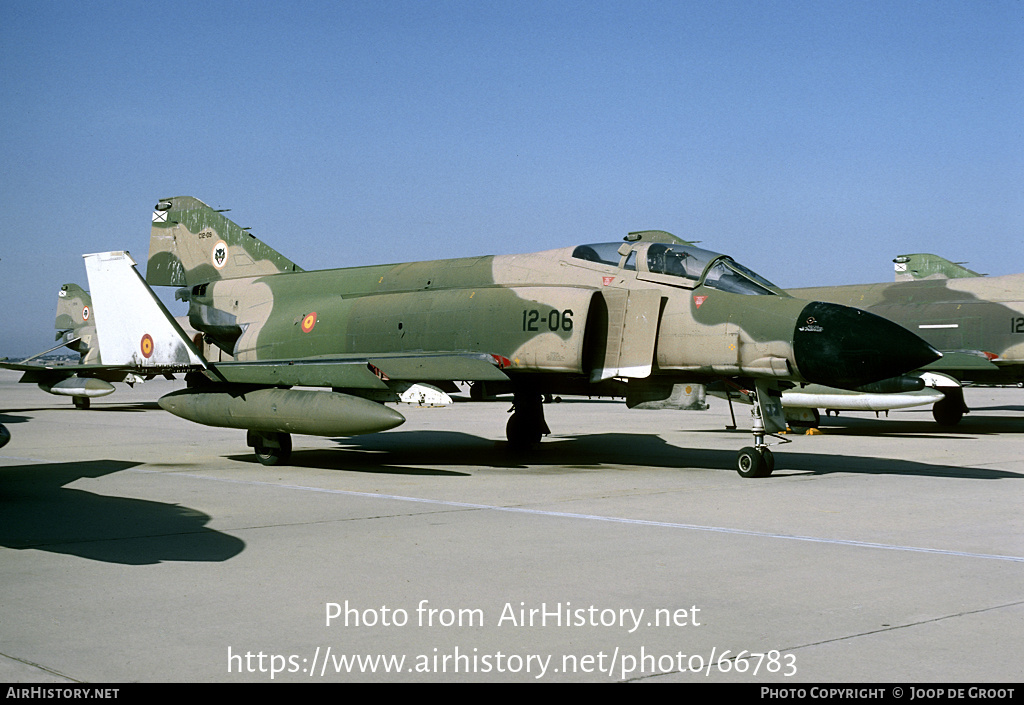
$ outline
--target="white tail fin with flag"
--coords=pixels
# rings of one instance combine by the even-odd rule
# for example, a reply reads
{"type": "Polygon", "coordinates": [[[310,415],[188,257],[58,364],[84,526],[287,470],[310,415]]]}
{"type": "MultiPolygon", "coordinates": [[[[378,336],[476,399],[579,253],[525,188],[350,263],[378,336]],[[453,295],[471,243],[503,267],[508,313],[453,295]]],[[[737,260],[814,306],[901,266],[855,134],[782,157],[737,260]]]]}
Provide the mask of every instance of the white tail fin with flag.
{"type": "Polygon", "coordinates": [[[97,316],[96,323],[102,361],[108,365],[134,365],[140,367],[207,367],[203,357],[135,268],[135,262],[126,250],[84,255],[90,291],[95,309],[105,312],[103,316],[97,316]]]}

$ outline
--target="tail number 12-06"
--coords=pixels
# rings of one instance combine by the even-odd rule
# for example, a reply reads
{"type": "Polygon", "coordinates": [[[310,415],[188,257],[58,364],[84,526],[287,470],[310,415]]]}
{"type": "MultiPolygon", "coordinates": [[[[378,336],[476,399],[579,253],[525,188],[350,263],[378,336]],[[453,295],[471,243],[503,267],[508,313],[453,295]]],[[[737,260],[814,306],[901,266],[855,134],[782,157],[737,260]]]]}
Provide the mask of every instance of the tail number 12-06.
{"type": "Polygon", "coordinates": [[[573,330],[572,310],[568,309],[561,312],[552,309],[546,316],[542,316],[538,309],[523,310],[522,319],[522,330],[528,332],[539,332],[545,329],[551,332],[563,331],[568,332],[573,330]]]}

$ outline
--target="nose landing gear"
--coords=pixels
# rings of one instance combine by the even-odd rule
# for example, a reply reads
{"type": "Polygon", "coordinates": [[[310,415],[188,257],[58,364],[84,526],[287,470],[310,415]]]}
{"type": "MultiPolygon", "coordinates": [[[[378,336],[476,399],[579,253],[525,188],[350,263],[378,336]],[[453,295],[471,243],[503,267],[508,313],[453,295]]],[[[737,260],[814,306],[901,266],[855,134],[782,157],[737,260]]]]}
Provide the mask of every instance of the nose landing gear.
{"type": "Polygon", "coordinates": [[[780,442],[789,443],[789,439],[778,436],[773,432],[785,430],[786,427],[780,391],[764,382],[759,381],[755,383],[755,389],[747,391],[752,401],[752,431],[754,439],[754,447],[745,447],[737,454],[736,469],[740,476],[747,478],[769,477],[775,469],[775,458],[764,439],[769,435],[778,438],[780,442]]]}

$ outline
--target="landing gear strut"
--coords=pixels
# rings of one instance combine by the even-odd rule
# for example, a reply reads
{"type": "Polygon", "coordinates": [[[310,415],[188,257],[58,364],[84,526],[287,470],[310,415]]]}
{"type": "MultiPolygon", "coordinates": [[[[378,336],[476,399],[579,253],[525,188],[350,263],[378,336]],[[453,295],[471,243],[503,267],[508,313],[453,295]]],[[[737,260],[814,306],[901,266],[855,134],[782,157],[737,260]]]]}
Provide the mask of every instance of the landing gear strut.
{"type": "Polygon", "coordinates": [[[753,403],[751,412],[753,421],[752,430],[754,441],[753,447],[745,447],[738,452],[736,464],[737,471],[742,477],[749,478],[769,477],[775,469],[775,458],[764,439],[768,435],[772,435],[784,442],[791,442],[790,440],[776,436],[768,431],[769,427],[775,430],[782,430],[786,427],[781,402],[781,396],[777,390],[771,390],[765,383],[757,382],[754,389],[748,392],[753,403]]]}
{"type": "Polygon", "coordinates": [[[254,449],[257,460],[263,465],[270,466],[286,463],[290,458],[292,447],[290,434],[281,432],[265,432],[247,431],[247,444],[254,449]]]}

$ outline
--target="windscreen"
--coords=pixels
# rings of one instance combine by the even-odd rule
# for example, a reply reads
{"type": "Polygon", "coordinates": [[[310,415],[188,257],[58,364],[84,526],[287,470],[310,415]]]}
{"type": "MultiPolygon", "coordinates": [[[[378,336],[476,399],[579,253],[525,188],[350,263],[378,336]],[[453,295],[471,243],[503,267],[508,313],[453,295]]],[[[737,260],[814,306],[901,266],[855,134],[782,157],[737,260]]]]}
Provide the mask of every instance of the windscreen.
{"type": "Polygon", "coordinates": [[[772,289],[774,285],[747,268],[726,257],[722,257],[709,269],[704,281],[704,285],[710,288],[733,293],[748,295],[770,295],[775,293],[772,289]]]}

